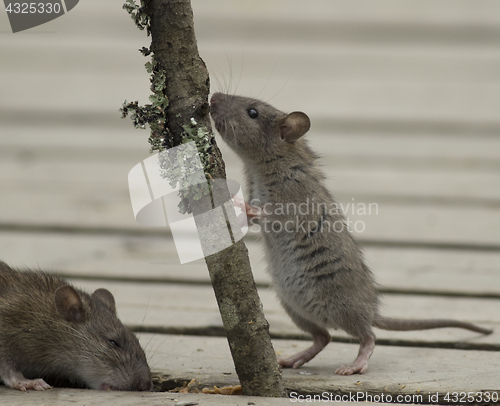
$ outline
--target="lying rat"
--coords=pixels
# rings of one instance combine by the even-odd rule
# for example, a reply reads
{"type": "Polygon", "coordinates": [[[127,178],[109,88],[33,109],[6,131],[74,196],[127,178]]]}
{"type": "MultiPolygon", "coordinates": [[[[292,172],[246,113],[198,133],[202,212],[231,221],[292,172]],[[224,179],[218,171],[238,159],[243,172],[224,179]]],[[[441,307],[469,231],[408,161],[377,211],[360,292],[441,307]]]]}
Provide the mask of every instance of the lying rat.
{"type": "Polygon", "coordinates": [[[297,326],[313,336],[313,346],[287,358],[278,360],[281,366],[297,368],[314,358],[331,340],[327,328],[341,329],[360,340],[359,354],[353,363],[336,369],[338,374],[347,375],[365,372],[375,345],[375,337],[372,326],[387,330],[416,330],[447,327],[458,327],[485,334],[493,332],[469,323],[451,320],[402,320],[383,317],[378,313],[379,297],[373,275],[365,263],[359,246],[345,224],[345,218],[340,211],[330,209],[337,206],[324,184],[324,176],[318,167],[317,156],[302,137],[310,129],[310,121],[307,115],[301,112],[284,113],[257,99],[215,93],[211,100],[211,114],[217,130],[225,141],[242,159],[247,180],[251,205],[244,203],[243,207],[251,221],[258,220],[264,238],[266,255],[276,292],[284,308],[297,326]]]}
{"type": "Polygon", "coordinates": [[[71,286],[63,279],[40,272],[14,270],[0,260],[0,378],[7,386],[24,391],[29,389],[42,390],[50,388],[49,383],[56,384],[64,383],[73,386],[100,389],[145,391],[151,389],[150,371],[144,352],[135,335],[117,319],[114,297],[107,289],[98,289],[91,296],[71,286]]]}

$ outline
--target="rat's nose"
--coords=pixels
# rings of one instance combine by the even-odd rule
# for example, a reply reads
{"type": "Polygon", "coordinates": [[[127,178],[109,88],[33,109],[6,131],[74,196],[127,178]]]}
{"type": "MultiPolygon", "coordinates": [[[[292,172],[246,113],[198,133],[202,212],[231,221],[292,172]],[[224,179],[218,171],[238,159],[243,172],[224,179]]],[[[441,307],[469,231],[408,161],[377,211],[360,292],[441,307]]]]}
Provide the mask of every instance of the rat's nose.
{"type": "Polygon", "coordinates": [[[137,377],[137,378],[134,383],[133,381],[130,387],[130,390],[135,391],[150,391],[152,388],[152,382],[150,378],[148,376],[147,378],[140,376],[142,377],[137,377]]]}
{"type": "Polygon", "coordinates": [[[217,92],[213,94],[210,100],[210,104],[213,105],[211,104],[216,104],[218,99],[219,101],[222,95],[221,93],[217,92]]]}

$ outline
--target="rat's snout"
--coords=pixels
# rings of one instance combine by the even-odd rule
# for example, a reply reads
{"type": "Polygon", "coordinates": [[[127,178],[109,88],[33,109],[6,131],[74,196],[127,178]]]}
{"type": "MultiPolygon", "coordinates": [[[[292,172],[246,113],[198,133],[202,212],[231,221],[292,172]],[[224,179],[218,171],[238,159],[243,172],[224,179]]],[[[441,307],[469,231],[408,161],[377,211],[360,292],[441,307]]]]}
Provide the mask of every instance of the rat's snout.
{"type": "Polygon", "coordinates": [[[215,107],[220,101],[223,96],[225,95],[221,94],[223,93],[217,92],[213,94],[210,100],[211,107],[215,107]]]}
{"type": "Polygon", "coordinates": [[[149,391],[152,389],[153,385],[151,379],[147,379],[147,380],[142,379],[135,383],[135,384],[132,388],[133,391],[149,391]]]}

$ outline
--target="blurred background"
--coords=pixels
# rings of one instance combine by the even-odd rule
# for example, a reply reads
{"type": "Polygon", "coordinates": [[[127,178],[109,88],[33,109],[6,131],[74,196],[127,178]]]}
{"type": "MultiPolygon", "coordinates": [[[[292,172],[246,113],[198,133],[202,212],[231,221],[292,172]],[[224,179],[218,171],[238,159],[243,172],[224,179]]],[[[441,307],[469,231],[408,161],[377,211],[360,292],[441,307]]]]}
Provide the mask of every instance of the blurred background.
{"type": "MultiPolygon", "coordinates": [[[[428,290],[500,295],[500,116],[500,3],[495,0],[354,0],[254,0],[192,0],[199,51],[210,71],[212,91],[224,91],[263,99],[283,111],[304,110],[313,122],[307,139],[320,154],[329,185],[352,221],[361,221],[364,227],[358,235],[379,282],[395,290],[428,290]],[[378,211],[369,213],[357,210],[372,202],[378,211]]],[[[169,231],[144,228],[135,223],[129,199],[127,172],[149,154],[148,131],[134,129],[129,119],[122,120],[118,110],[126,99],[147,103],[150,92],[144,57],[137,50],[150,44],[150,38],[137,28],[119,1],[84,0],[63,17],[27,31],[11,34],[6,13],[0,11],[0,258],[16,266],[37,266],[84,278],[135,278],[209,282],[203,261],[180,267],[169,231]]],[[[264,285],[269,282],[257,243],[248,240],[257,282],[264,285]]],[[[217,138],[227,164],[228,177],[242,182],[239,159],[217,138]]]]}

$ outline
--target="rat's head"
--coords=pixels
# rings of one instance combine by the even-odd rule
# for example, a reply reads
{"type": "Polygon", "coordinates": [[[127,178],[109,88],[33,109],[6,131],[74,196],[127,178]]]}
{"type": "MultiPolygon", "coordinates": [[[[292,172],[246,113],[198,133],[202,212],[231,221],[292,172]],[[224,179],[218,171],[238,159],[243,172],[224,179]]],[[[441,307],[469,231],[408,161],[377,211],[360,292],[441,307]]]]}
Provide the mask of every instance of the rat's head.
{"type": "Polygon", "coordinates": [[[285,113],[260,100],[250,98],[219,93],[214,93],[211,99],[211,114],[217,130],[229,146],[242,157],[253,160],[258,160],[278,154],[286,154],[294,145],[310,128],[310,121],[307,115],[301,112],[285,113]]]}
{"type": "Polygon", "coordinates": [[[150,377],[150,373],[145,354],[136,336],[117,319],[114,297],[107,289],[98,289],[90,297],[79,292],[70,286],[63,286],[55,291],[55,302],[57,311],[67,324],[72,337],[62,345],[61,352],[67,351],[75,368],[73,372],[79,383],[93,389],[129,390],[136,391],[150,390],[152,385],[150,377]]]}

